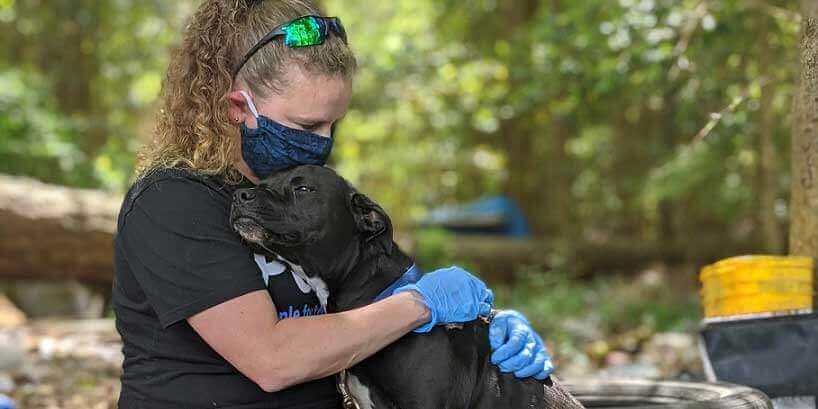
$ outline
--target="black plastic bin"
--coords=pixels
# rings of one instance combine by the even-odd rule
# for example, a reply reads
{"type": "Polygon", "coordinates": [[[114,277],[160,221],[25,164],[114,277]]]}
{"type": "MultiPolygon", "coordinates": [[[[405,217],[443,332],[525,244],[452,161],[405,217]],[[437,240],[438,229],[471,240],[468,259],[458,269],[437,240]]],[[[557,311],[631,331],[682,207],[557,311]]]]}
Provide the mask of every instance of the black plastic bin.
{"type": "Polygon", "coordinates": [[[811,404],[814,409],[818,392],[818,314],[806,314],[706,324],[701,332],[705,369],[711,379],[751,386],[764,392],[771,398],[795,398],[811,404]]]}

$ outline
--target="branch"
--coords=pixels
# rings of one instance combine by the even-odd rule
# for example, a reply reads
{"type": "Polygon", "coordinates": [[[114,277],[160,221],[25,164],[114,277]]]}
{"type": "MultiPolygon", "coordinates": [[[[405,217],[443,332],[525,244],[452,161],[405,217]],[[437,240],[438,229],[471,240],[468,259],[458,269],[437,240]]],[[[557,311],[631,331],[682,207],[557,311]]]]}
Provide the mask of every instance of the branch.
{"type": "Polygon", "coordinates": [[[699,142],[708,136],[716,126],[720,123],[725,114],[736,112],[735,111],[737,107],[747,100],[751,91],[752,85],[757,85],[762,88],[770,82],[770,77],[761,77],[755,84],[751,84],[745,87],[739,95],[726,107],[718,112],[710,113],[710,120],[696,135],[693,140],[694,143],[699,142]]]}

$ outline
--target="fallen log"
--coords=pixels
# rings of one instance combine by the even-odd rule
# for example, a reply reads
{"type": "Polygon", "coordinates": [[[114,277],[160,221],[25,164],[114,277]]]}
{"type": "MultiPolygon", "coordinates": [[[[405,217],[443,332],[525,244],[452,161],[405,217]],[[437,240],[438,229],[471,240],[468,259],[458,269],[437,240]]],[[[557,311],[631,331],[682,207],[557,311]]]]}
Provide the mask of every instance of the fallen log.
{"type": "Polygon", "coordinates": [[[25,177],[0,175],[0,278],[56,280],[74,280],[90,284],[109,286],[112,280],[113,266],[113,237],[116,227],[116,220],[122,197],[116,194],[96,190],[71,188],[47,184],[25,177]]]}

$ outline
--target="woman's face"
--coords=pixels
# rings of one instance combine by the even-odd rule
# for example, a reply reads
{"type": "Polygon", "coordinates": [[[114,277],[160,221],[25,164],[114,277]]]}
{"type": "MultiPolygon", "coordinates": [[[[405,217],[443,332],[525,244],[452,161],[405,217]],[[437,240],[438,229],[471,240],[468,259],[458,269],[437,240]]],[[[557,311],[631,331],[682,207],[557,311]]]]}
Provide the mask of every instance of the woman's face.
{"type": "MultiPolygon", "coordinates": [[[[289,127],[309,131],[325,137],[330,137],[332,133],[332,126],[346,114],[350,103],[352,87],[351,81],[341,76],[330,76],[312,75],[295,66],[286,71],[281,93],[270,92],[265,98],[250,94],[259,114],[289,127]]],[[[257,123],[245,100],[237,89],[228,96],[231,103],[229,115],[238,124],[244,123],[248,128],[257,128],[257,123]]],[[[257,180],[242,159],[237,165],[238,170],[252,180],[257,180]]]]}

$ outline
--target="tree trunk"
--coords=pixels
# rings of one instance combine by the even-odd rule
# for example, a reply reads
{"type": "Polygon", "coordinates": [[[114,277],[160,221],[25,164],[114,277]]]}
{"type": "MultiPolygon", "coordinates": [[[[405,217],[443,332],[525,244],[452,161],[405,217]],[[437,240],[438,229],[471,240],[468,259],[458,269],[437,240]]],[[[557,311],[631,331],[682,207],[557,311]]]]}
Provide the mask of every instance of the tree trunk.
{"type": "Polygon", "coordinates": [[[46,184],[27,178],[0,175],[0,278],[27,279],[72,279],[89,284],[110,285],[112,280],[113,250],[113,238],[121,197],[100,191],[67,188],[46,184]]]}
{"type": "Polygon", "coordinates": [[[802,18],[800,49],[800,78],[794,102],[794,116],[792,143],[792,187],[790,228],[790,254],[818,257],[818,128],[818,74],[818,3],[814,0],[801,0],[802,18]]]}

